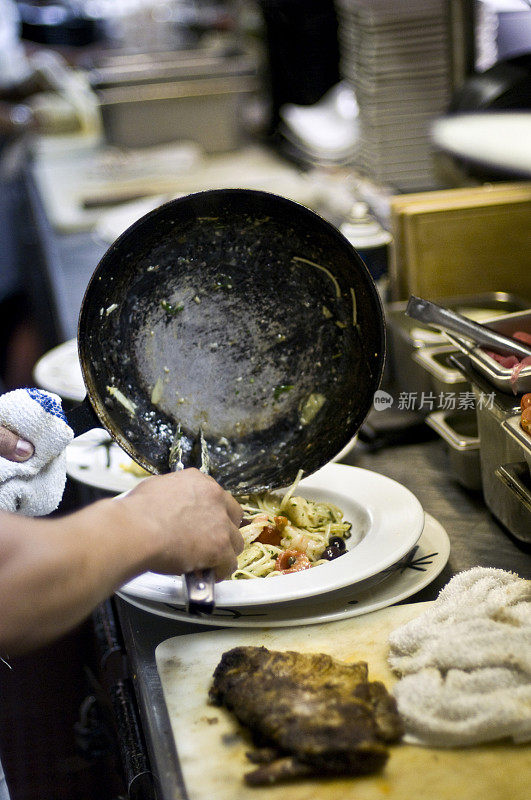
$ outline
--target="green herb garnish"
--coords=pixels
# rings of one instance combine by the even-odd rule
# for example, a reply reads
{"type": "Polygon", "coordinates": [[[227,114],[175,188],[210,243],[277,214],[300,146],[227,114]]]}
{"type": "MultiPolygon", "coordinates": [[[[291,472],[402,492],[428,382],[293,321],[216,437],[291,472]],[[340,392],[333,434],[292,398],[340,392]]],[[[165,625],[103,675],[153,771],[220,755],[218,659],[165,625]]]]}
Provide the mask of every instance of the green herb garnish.
{"type": "Polygon", "coordinates": [[[289,384],[280,384],[274,388],[273,395],[275,400],[279,399],[281,395],[293,389],[295,385],[289,384]]]}
{"type": "Polygon", "coordinates": [[[231,290],[233,287],[233,281],[232,276],[221,273],[215,278],[214,289],[217,290],[231,290]]]}
{"type": "Polygon", "coordinates": [[[163,299],[160,304],[163,309],[168,315],[175,316],[183,310],[184,306],[182,305],[174,305],[163,299]]]}

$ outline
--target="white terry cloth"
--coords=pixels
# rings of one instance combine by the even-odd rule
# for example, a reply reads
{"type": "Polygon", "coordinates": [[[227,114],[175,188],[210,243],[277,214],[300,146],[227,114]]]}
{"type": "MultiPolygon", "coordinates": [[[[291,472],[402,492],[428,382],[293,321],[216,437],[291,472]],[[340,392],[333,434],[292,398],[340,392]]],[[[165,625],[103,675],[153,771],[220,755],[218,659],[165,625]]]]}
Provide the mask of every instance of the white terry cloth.
{"type": "Polygon", "coordinates": [[[446,747],[469,745],[506,738],[519,742],[531,740],[531,582],[513,573],[497,569],[476,567],[458,574],[443,588],[434,604],[423,614],[393,631],[389,638],[389,663],[394,672],[402,676],[393,690],[406,730],[405,741],[429,746],[446,747]]]}
{"type": "Polygon", "coordinates": [[[45,515],[56,509],[62,497],[66,480],[66,460],[65,447],[72,440],[74,435],[65,418],[60,399],[57,395],[36,389],[17,389],[0,396],[0,425],[6,427],[33,444],[35,450],[33,456],[23,463],[15,462],[0,457],[0,509],[31,516],[45,515]]]}

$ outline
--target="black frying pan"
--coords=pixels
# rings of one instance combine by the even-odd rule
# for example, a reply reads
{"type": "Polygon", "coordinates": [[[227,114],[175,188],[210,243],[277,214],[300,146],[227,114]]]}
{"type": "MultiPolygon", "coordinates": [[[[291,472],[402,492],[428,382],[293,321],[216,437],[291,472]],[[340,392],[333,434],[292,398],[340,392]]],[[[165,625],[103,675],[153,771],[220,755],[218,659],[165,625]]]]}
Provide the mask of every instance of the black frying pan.
{"type": "Polygon", "coordinates": [[[200,429],[207,443],[210,473],[225,488],[236,494],[290,485],[301,468],[307,475],[325,464],[349,442],[368,413],[383,370],[385,346],[384,317],[372,277],[351,245],[336,228],[300,204],[264,192],[223,188],[176,199],[147,214],[121,235],[103,257],[90,280],[83,302],[78,327],[79,357],[88,395],[83,404],[67,416],[76,434],[101,424],[135,461],[154,474],[168,472],[170,449],[180,435],[183,465],[198,464],[197,443],[200,429]]]}

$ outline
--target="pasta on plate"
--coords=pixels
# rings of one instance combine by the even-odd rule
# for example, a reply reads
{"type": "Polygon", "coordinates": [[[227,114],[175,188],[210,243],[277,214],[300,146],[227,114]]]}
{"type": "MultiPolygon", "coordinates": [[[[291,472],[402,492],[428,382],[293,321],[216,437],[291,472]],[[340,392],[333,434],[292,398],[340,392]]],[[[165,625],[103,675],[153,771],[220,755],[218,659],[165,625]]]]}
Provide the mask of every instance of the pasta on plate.
{"type": "Polygon", "coordinates": [[[331,503],[313,501],[294,494],[299,477],[283,497],[270,493],[243,497],[239,500],[244,512],[244,523],[240,530],[245,542],[244,550],[238,558],[238,567],[231,577],[235,580],[262,577],[272,577],[296,572],[316,566],[339,556],[346,552],[345,540],[351,536],[351,524],[343,519],[343,511],[331,503]]]}

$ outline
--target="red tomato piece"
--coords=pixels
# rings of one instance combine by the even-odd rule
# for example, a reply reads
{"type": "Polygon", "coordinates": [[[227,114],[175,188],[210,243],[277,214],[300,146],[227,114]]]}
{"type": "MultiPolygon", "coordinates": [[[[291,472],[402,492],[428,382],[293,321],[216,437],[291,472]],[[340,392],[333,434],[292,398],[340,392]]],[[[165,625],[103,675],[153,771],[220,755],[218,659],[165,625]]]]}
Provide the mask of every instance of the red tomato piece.
{"type": "Polygon", "coordinates": [[[277,527],[270,525],[265,525],[259,535],[255,540],[260,543],[273,545],[279,547],[281,543],[282,536],[277,527]]]}

